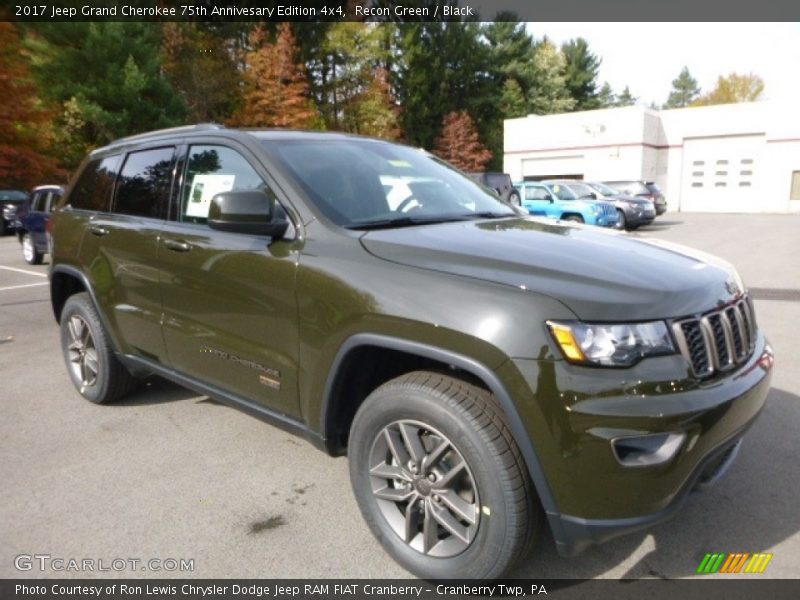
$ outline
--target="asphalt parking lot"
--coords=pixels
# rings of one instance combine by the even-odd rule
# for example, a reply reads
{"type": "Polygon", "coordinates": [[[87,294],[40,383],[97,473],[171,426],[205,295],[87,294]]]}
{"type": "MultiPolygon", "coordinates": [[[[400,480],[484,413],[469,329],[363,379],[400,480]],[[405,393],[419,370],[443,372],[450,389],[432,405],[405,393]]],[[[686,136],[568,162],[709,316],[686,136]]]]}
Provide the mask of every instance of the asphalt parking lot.
{"type": "MultiPolygon", "coordinates": [[[[380,578],[409,576],[382,551],[364,525],[350,491],[346,459],[329,458],[305,442],[253,418],[156,378],[121,403],[101,407],[82,400],[70,383],[61,356],[58,331],[50,307],[45,265],[31,267],[24,262],[15,237],[0,238],[0,385],[0,577],[86,577],[94,574],[33,569],[25,572],[15,569],[15,556],[37,554],[66,559],[194,560],[192,572],[131,569],[98,573],[94,576],[189,576],[193,577],[380,578]]],[[[800,475],[797,441],[800,421],[800,345],[795,345],[800,316],[800,215],[715,215],[668,213],[634,235],[675,241],[718,255],[735,264],[754,295],[759,322],[776,350],[776,367],[767,407],[747,436],[735,465],[723,480],[703,494],[694,494],[674,519],[643,533],[625,536],[569,560],[558,557],[548,532],[544,532],[537,549],[512,576],[568,578],[691,577],[706,552],[774,552],[774,557],[762,577],[797,578],[800,574],[800,513],[796,497],[800,475]]]]}

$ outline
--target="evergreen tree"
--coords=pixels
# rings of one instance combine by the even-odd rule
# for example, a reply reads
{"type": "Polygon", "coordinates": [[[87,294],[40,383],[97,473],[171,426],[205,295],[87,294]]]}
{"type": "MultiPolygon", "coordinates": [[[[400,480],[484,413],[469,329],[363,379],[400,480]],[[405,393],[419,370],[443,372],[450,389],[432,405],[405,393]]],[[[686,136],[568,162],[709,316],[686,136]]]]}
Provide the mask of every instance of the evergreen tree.
{"type": "Polygon", "coordinates": [[[481,30],[478,24],[473,22],[417,22],[398,24],[400,34],[396,86],[398,100],[402,108],[402,128],[408,141],[421,147],[432,147],[442,126],[444,116],[451,111],[467,110],[473,117],[482,133],[501,130],[498,102],[500,90],[494,86],[491,77],[489,50],[480,38],[481,30]]]}
{"type": "Polygon", "coordinates": [[[575,107],[576,101],[571,95],[566,85],[565,69],[566,65],[564,57],[551,41],[545,38],[537,46],[534,56],[533,68],[534,82],[529,94],[529,100],[530,112],[537,114],[552,114],[570,111],[575,107]]]}
{"type": "Polygon", "coordinates": [[[601,107],[596,81],[601,61],[596,55],[589,51],[587,41],[580,37],[563,44],[561,49],[566,63],[565,72],[565,84],[575,102],[574,110],[589,110],[601,107]]]}
{"type": "Polygon", "coordinates": [[[504,118],[514,118],[524,116],[526,113],[527,102],[520,86],[516,79],[510,78],[504,81],[500,102],[500,106],[502,114],[504,118]]]}
{"type": "Polygon", "coordinates": [[[263,26],[255,27],[250,36],[251,51],[245,56],[246,70],[244,75],[245,85],[242,107],[233,116],[232,122],[239,126],[267,127],[308,128],[318,123],[318,115],[308,96],[308,83],[306,79],[304,66],[295,62],[295,40],[289,23],[284,21],[279,28],[276,41],[270,44],[266,39],[266,32],[263,26]]]}
{"type": "Polygon", "coordinates": [[[467,111],[454,111],[447,114],[443,120],[442,128],[434,149],[436,155],[464,171],[471,172],[482,172],[492,155],[480,141],[474,122],[467,111]]]}
{"type": "Polygon", "coordinates": [[[44,94],[58,106],[60,114],[57,125],[71,124],[72,128],[61,140],[64,155],[71,162],[85,154],[86,149],[104,144],[118,137],[184,123],[186,108],[181,98],[164,77],[160,60],[161,28],[142,22],[111,22],[36,23],[30,26],[29,46],[33,55],[32,64],[44,94]]]}
{"type": "Polygon", "coordinates": [[[612,107],[616,105],[616,96],[613,90],[608,82],[604,82],[600,89],[598,93],[598,99],[599,107],[604,108],[612,107]]]}
{"type": "Polygon", "coordinates": [[[36,84],[30,72],[15,25],[9,22],[0,22],[0,86],[5,100],[0,101],[0,180],[3,186],[27,189],[48,180],[59,181],[65,179],[65,172],[59,169],[54,159],[46,155],[49,132],[47,126],[50,116],[41,103],[36,84]]]}
{"type": "Polygon", "coordinates": [[[715,89],[698,98],[691,104],[697,106],[745,102],[751,102],[757,100],[764,91],[764,82],[760,77],[754,74],[740,75],[732,73],[726,77],[719,76],[715,89]]]}
{"type": "Polygon", "coordinates": [[[685,107],[690,105],[697,97],[700,93],[700,89],[696,81],[689,72],[688,67],[684,66],[677,78],[672,81],[672,89],[663,108],[668,109],[685,107]]]}
{"type": "Polygon", "coordinates": [[[622,107],[635,105],[638,99],[637,97],[633,96],[627,84],[623,91],[617,97],[614,105],[618,107],[622,107]]]}

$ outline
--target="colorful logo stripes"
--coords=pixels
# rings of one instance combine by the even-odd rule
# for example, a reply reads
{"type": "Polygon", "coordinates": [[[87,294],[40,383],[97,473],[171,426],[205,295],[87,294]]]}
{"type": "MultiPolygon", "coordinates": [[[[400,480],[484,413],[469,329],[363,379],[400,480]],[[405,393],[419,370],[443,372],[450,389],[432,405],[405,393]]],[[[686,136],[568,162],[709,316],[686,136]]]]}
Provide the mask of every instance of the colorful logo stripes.
{"type": "Polygon", "coordinates": [[[773,556],[773,553],[707,553],[696,570],[697,574],[710,574],[721,573],[725,574],[740,573],[763,573],[773,556]]]}

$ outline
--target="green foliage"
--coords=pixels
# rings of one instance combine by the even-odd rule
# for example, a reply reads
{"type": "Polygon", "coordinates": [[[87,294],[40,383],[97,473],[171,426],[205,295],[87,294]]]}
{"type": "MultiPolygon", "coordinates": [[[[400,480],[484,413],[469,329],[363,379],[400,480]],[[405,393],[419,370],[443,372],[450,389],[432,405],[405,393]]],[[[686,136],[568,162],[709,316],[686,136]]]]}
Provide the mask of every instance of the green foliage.
{"type": "Polygon", "coordinates": [[[552,42],[545,38],[536,47],[533,64],[534,82],[529,94],[529,104],[531,112],[537,114],[552,114],[570,111],[576,106],[576,100],[572,96],[566,84],[566,61],[563,55],[552,42]]]}
{"type": "Polygon", "coordinates": [[[118,137],[182,123],[186,114],[186,108],[180,97],[163,77],[159,51],[161,29],[148,23],[134,22],[72,22],[68,23],[45,23],[32,25],[29,46],[33,59],[32,66],[48,99],[59,107],[59,124],[69,121],[72,128],[69,138],[62,138],[62,143],[69,139],[76,146],[62,149],[65,156],[76,156],[84,149],[104,144],[118,137]]]}
{"type": "Polygon", "coordinates": [[[601,104],[598,95],[596,79],[598,75],[601,60],[589,50],[587,41],[580,37],[563,44],[561,49],[565,60],[565,84],[571,95],[575,100],[574,110],[589,110],[599,108],[601,104]]]}
{"type": "Polygon", "coordinates": [[[688,67],[684,66],[677,78],[672,81],[672,89],[663,108],[667,109],[687,107],[697,98],[700,93],[700,89],[696,81],[689,72],[688,67]]]}
{"type": "Polygon", "coordinates": [[[731,72],[727,77],[719,76],[715,89],[699,98],[691,104],[694,106],[698,106],[756,101],[764,91],[764,82],[760,77],[754,74],[739,75],[731,72]]]}
{"type": "Polygon", "coordinates": [[[627,84],[624,89],[617,97],[613,106],[622,107],[635,105],[638,100],[638,97],[633,96],[627,84]]]}
{"type": "Polygon", "coordinates": [[[527,112],[527,103],[524,95],[522,89],[516,79],[510,78],[504,81],[500,102],[500,108],[504,118],[514,118],[524,116],[527,112]]]}
{"type": "Polygon", "coordinates": [[[604,82],[599,91],[597,97],[599,108],[608,108],[616,105],[616,96],[608,82],[604,82]]]}

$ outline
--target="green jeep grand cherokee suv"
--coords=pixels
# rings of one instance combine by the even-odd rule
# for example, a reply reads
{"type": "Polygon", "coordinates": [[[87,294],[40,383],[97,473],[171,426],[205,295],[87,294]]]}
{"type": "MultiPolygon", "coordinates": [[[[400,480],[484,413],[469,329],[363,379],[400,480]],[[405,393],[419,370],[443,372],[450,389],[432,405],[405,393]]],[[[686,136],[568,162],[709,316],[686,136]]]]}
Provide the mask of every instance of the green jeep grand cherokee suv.
{"type": "Polygon", "coordinates": [[[756,324],[752,302],[732,267],[707,255],[579,225],[547,222],[520,214],[443,162],[420,150],[371,139],[310,132],[234,130],[204,125],[128,137],[92,153],[83,164],[53,219],[52,302],[69,374],[83,397],[97,403],[115,400],[130,390],[137,376],[152,372],[296,432],[331,454],[348,454],[352,486],[365,520],[385,549],[406,568],[421,577],[497,578],[522,557],[546,518],[564,556],[668,516],[694,487],[718,477],[732,461],[743,434],[763,406],[769,385],[773,353],[756,324]]]}

